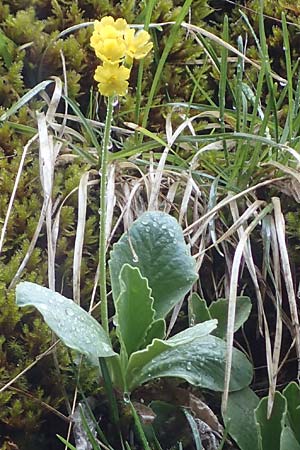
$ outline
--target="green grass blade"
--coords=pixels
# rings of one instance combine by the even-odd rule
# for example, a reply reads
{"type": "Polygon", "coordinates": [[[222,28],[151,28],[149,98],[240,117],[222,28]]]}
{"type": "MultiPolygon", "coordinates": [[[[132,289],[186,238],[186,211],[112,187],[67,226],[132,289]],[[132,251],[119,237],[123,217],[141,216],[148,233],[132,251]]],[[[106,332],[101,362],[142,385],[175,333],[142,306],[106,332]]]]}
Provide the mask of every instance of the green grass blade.
{"type": "Polygon", "coordinates": [[[196,448],[196,450],[203,450],[203,448],[199,431],[197,424],[193,416],[189,411],[188,409],[184,408],[183,407],[183,411],[185,415],[191,429],[193,436],[196,448]]]}
{"type": "MultiPolygon", "coordinates": [[[[219,98],[220,118],[220,122],[221,132],[225,134],[225,122],[224,117],[225,111],[226,93],[227,79],[228,57],[228,52],[227,48],[223,45],[221,52],[221,64],[220,71],[219,94],[219,98]]],[[[224,18],[223,29],[223,39],[226,43],[229,39],[228,30],[228,17],[226,14],[224,18]]],[[[229,162],[228,157],[228,153],[226,141],[224,139],[223,146],[226,163],[228,167],[229,162]]]]}
{"type": "MultiPolygon", "coordinates": [[[[173,25],[169,36],[167,40],[162,54],[157,67],[151,87],[147,103],[145,109],[142,123],[142,127],[146,128],[147,123],[149,114],[153,101],[155,94],[157,90],[158,86],[165,63],[174,43],[178,37],[178,32],[180,28],[181,24],[185,17],[191,5],[193,0],[185,0],[180,12],[177,17],[175,24],[173,25]]],[[[142,135],[141,138],[142,141],[142,135]]]]}
{"type": "Polygon", "coordinates": [[[2,122],[6,120],[12,115],[16,113],[20,108],[26,104],[34,97],[42,91],[50,84],[54,83],[54,80],[45,80],[37,85],[29,91],[16,102],[10,109],[0,116],[0,122],[2,122]]]}
{"type": "Polygon", "coordinates": [[[111,419],[114,424],[115,425],[119,435],[122,448],[124,447],[121,433],[120,428],[120,420],[117,402],[112,383],[105,358],[99,358],[100,366],[103,379],[104,383],[104,387],[108,400],[111,415],[111,419]]]}
{"type": "Polygon", "coordinates": [[[84,411],[81,405],[80,406],[80,416],[82,421],[82,425],[85,432],[89,441],[89,442],[92,446],[93,450],[101,450],[101,448],[92,432],[91,431],[86,418],[85,415],[84,411]]]}
{"type": "Polygon", "coordinates": [[[145,434],[139,417],[137,412],[129,398],[128,398],[127,402],[129,403],[134,421],[136,428],[142,444],[144,450],[151,450],[151,448],[149,444],[145,434]]]}
{"type": "MultiPolygon", "coordinates": [[[[241,131],[242,108],[242,98],[243,94],[242,87],[242,82],[244,69],[244,65],[243,60],[241,56],[238,56],[237,68],[236,73],[236,86],[235,99],[236,121],[236,126],[235,130],[238,132],[241,131]]],[[[239,36],[237,41],[238,49],[242,54],[243,52],[243,41],[241,36],[239,36]]]]}
{"type": "Polygon", "coordinates": [[[265,30],[264,22],[263,5],[263,0],[260,0],[259,19],[259,31],[261,50],[262,67],[265,67],[266,79],[270,98],[270,102],[272,106],[273,112],[272,119],[273,117],[275,132],[275,139],[277,143],[279,140],[279,133],[278,126],[279,128],[278,120],[278,116],[276,104],[276,90],[273,79],[271,75],[271,66],[269,58],[268,49],[265,30]]]}
{"type": "Polygon", "coordinates": [[[77,450],[76,447],[75,447],[65,439],[61,436],[57,434],[58,435],[56,435],[59,440],[65,445],[66,445],[69,450],[77,450]]]}
{"type": "Polygon", "coordinates": [[[74,101],[70,99],[70,98],[63,95],[64,100],[69,104],[77,117],[80,118],[81,122],[87,133],[90,139],[97,151],[98,155],[99,155],[101,151],[101,147],[99,143],[96,135],[93,129],[90,125],[81,111],[74,101]]]}
{"type": "MultiPolygon", "coordinates": [[[[135,122],[139,124],[140,116],[141,99],[142,93],[142,83],[144,68],[144,59],[142,59],[139,63],[136,92],[135,116],[135,122]]],[[[145,11],[144,30],[148,31],[151,19],[153,9],[156,3],[156,0],[151,0],[147,2],[146,1],[145,6],[146,4],[145,11]]]]}
{"type": "Polygon", "coordinates": [[[291,60],[291,55],[289,39],[289,35],[287,27],[286,18],[284,13],[282,13],[282,26],[283,38],[284,50],[286,66],[287,90],[288,96],[288,113],[285,126],[282,135],[280,142],[284,144],[287,140],[290,141],[293,134],[293,117],[294,111],[293,88],[293,82],[291,60]]]}

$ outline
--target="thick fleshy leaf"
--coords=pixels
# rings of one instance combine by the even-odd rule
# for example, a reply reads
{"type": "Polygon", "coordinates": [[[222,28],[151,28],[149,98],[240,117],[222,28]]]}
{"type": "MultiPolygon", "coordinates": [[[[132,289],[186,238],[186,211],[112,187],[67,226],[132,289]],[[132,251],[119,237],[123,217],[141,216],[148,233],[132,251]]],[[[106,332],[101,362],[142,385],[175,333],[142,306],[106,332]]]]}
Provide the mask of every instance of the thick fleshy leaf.
{"type": "Polygon", "coordinates": [[[126,264],[122,268],[119,278],[121,288],[121,292],[116,302],[116,311],[117,333],[126,350],[128,356],[139,349],[145,338],[148,330],[153,321],[155,311],[153,308],[153,299],[151,296],[151,289],[149,288],[147,279],[141,276],[139,269],[126,264]]]}
{"type": "Polygon", "coordinates": [[[188,307],[189,321],[190,325],[194,325],[211,319],[212,318],[209,311],[206,301],[200,297],[197,293],[192,293],[192,294],[189,299],[189,309],[188,307]]]}
{"type": "Polygon", "coordinates": [[[143,277],[147,278],[154,299],[155,319],[164,318],[168,313],[186,294],[191,288],[197,278],[194,258],[190,255],[190,251],[184,240],[182,230],[175,218],[163,212],[146,212],[135,221],[130,228],[113,247],[109,264],[114,302],[119,297],[121,289],[119,275],[124,263],[139,268],[143,277]]]}
{"type": "Polygon", "coordinates": [[[113,356],[115,353],[112,348],[109,338],[103,329],[97,321],[83,309],[71,300],[54,291],[31,282],[22,282],[17,285],[16,292],[16,302],[19,307],[32,306],[36,307],[43,316],[45,321],[58,337],[69,347],[87,356],[94,361],[96,358],[113,356]]]}
{"type": "Polygon", "coordinates": [[[300,445],[300,388],[299,383],[294,382],[290,382],[283,391],[283,394],[287,401],[288,418],[291,427],[300,445]]]}
{"type": "Polygon", "coordinates": [[[281,434],[286,421],[287,407],[287,402],[284,396],[279,392],[275,392],[274,401],[272,412],[270,418],[267,418],[267,412],[268,398],[264,397],[260,402],[258,406],[255,411],[255,416],[257,425],[258,435],[260,443],[260,448],[264,450],[284,450],[280,448],[280,444],[281,434]]]}
{"type": "Polygon", "coordinates": [[[166,324],[164,319],[157,319],[151,324],[147,331],[146,336],[142,345],[141,346],[142,349],[146,347],[147,345],[151,344],[154,338],[160,339],[164,339],[164,338],[166,334],[166,324]]]}
{"type": "Polygon", "coordinates": [[[280,450],[300,450],[300,445],[296,438],[294,433],[293,432],[290,427],[287,426],[283,428],[280,440],[280,450]]]}
{"type": "Polygon", "coordinates": [[[243,389],[229,394],[227,408],[223,416],[224,423],[230,435],[236,442],[240,450],[260,450],[257,433],[257,429],[255,421],[254,411],[259,402],[259,397],[248,387],[243,389]]]}
{"type": "MultiPolygon", "coordinates": [[[[214,334],[219,337],[223,339],[226,337],[227,328],[228,310],[228,299],[219,299],[216,301],[211,303],[209,307],[209,312],[212,318],[218,319],[218,326],[214,334]]],[[[238,330],[248,318],[252,307],[250,298],[245,296],[241,296],[236,298],[236,309],[235,318],[234,331],[238,330]]]]}
{"type": "MultiPolygon", "coordinates": [[[[143,383],[156,378],[163,377],[177,377],[183,379],[191,384],[216,391],[222,391],[224,386],[224,382],[226,351],[226,345],[224,341],[214,336],[207,335],[186,342],[180,345],[170,346],[169,341],[163,341],[156,339],[145,350],[137,352],[131,355],[128,365],[126,377],[128,389],[132,390],[143,383]]],[[[232,391],[241,389],[250,384],[252,377],[252,367],[245,355],[234,348],[233,354],[232,369],[230,388],[232,391]]]]}
{"type": "Polygon", "coordinates": [[[167,340],[168,345],[173,347],[176,346],[187,343],[197,338],[205,336],[209,334],[216,329],[218,323],[217,320],[208,320],[204,322],[188,328],[178,333],[167,340]]]}

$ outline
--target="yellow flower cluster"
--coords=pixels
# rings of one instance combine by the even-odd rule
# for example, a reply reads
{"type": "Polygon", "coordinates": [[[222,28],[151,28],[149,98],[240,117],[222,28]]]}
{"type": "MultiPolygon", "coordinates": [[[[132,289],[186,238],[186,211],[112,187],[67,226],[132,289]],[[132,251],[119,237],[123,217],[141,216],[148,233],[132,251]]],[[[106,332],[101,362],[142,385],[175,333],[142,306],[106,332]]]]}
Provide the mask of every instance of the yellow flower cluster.
{"type": "Polygon", "coordinates": [[[103,64],[98,66],[95,72],[94,78],[99,83],[98,88],[101,94],[105,96],[122,96],[126,94],[128,87],[128,81],[130,74],[133,59],[141,59],[145,57],[152,48],[149,33],[143,30],[137,32],[129,27],[125,19],[120,19],[115,20],[110,15],[101,19],[101,21],[96,20],[94,24],[94,30],[90,42],[95,51],[97,57],[101,60],[103,64]]]}

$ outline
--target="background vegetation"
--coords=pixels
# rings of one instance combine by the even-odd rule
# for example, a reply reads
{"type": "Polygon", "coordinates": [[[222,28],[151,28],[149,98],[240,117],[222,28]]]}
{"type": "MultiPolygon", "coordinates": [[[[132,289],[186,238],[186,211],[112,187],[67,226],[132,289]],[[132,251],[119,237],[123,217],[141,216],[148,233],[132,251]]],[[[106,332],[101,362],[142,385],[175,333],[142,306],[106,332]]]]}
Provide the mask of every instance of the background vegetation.
{"type": "MultiPolygon", "coordinates": [[[[299,40],[300,2],[264,1],[263,15],[258,13],[262,2],[194,0],[185,21],[195,27],[181,26],[174,36],[171,24],[150,28],[155,50],[145,59],[143,77],[140,83],[138,65],[133,70],[130,93],[115,107],[111,160],[114,164],[110,174],[110,191],[116,202],[109,224],[109,242],[113,242],[145,209],[159,209],[174,214],[183,227],[201,276],[194,290],[209,304],[216,299],[234,297],[232,282],[235,273],[238,283],[236,295],[250,296],[253,310],[243,329],[234,336],[254,364],[255,376],[252,387],[259,396],[274,395],[275,387],[281,389],[297,377],[297,300],[299,282],[298,255],[300,232],[298,216],[299,190],[299,40]],[[239,262],[234,258],[238,244],[247,236],[249,240],[239,262]],[[142,123],[143,142],[125,122],[142,123]],[[164,142],[168,143],[172,151],[164,150],[164,142]],[[160,74],[154,89],[155,72],[160,74]],[[166,62],[160,66],[165,54],[166,62]]],[[[94,288],[97,265],[98,211],[98,176],[93,141],[83,120],[94,120],[97,137],[101,138],[106,109],[104,100],[96,96],[93,74],[97,63],[89,42],[92,28],[77,26],[109,14],[115,17],[123,17],[130,23],[145,23],[149,2],[90,0],[1,0],[0,5],[0,213],[0,375],[0,445],[2,450],[11,449],[60,448],[55,433],[66,434],[76,382],[76,370],[67,351],[59,345],[54,359],[49,347],[53,344],[52,334],[36,312],[16,308],[14,288],[18,278],[47,285],[49,264],[46,231],[41,216],[44,194],[40,179],[36,111],[47,113],[49,129],[62,145],[55,163],[54,173],[52,223],[59,223],[55,254],[56,290],[72,298],[74,272],[73,261],[78,219],[78,186],[84,174],[89,170],[89,182],[83,256],[80,262],[81,304],[87,308],[99,300],[94,288]],[[63,91],[57,78],[9,114],[3,115],[31,89],[54,75],[63,81],[68,90],[63,91]],[[13,185],[20,174],[11,209],[13,185]],[[63,94],[68,98],[69,109],[66,117],[63,94]],[[24,369],[25,373],[7,387],[24,369]]],[[[150,22],[164,24],[177,20],[183,1],[160,0],[153,3],[150,22]]],[[[101,389],[83,366],[81,373],[81,386],[86,395],[102,395],[101,389]]],[[[177,318],[175,328],[178,332],[187,321],[188,309],[185,303],[177,318]]],[[[219,414],[220,398],[207,393],[206,402],[219,414]]],[[[146,389],[144,397],[151,397],[146,389]]]]}

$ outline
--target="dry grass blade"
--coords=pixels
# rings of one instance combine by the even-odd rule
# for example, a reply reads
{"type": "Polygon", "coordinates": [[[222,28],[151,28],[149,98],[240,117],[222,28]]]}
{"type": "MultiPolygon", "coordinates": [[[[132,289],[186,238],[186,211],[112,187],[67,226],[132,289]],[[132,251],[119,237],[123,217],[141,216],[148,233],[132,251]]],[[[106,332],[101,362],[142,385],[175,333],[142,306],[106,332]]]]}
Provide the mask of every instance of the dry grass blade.
{"type": "Polygon", "coordinates": [[[36,227],[35,231],[30,243],[27,251],[21,263],[18,268],[18,269],[11,282],[8,289],[13,289],[20,278],[26,266],[35,247],[43,225],[44,223],[47,211],[47,200],[44,199],[38,223],[36,227]]]}
{"type": "Polygon", "coordinates": [[[184,193],[182,199],[180,207],[178,222],[181,224],[188,210],[188,206],[191,196],[193,189],[193,180],[192,175],[190,170],[188,177],[184,193]]]}
{"type": "MultiPolygon", "coordinates": [[[[56,113],[55,116],[57,118],[64,118],[66,117],[68,121],[78,123],[82,122],[81,121],[81,119],[75,115],[69,114],[56,113]]],[[[123,135],[130,135],[134,134],[134,131],[125,128],[112,125],[111,129],[113,131],[123,135]]],[[[98,129],[103,129],[105,125],[103,122],[98,121],[86,118],[86,122],[93,128],[98,129]]]]}
{"type": "Polygon", "coordinates": [[[45,351],[39,355],[35,357],[35,360],[30,364],[16,376],[3,386],[0,389],[0,394],[3,392],[13,384],[33,367],[43,358],[47,355],[51,353],[52,351],[60,341],[61,340],[57,340],[45,351]]]}
{"type": "MultiPolygon", "coordinates": [[[[244,258],[252,280],[255,289],[257,301],[258,311],[258,322],[260,333],[264,335],[266,350],[267,367],[270,392],[268,407],[268,411],[269,415],[271,414],[274,398],[276,387],[276,377],[277,367],[274,366],[274,361],[272,357],[272,349],[271,340],[267,318],[265,313],[264,308],[261,291],[258,280],[255,266],[249,241],[245,244],[244,254],[244,258]]],[[[236,203],[231,203],[230,205],[233,218],[238,218],[238,208],[236,203]]],[[[241,241],[243,234],[243,230],[241,227],[238,231],[239,238],[241,241]]]]}
{"type": "MultiPolygon", "coordinates": [[[[182,26],[192,32],[197,33],[209,39],[230,51],[235,54],[241,58],[246,62],[250,64],[256,68],[260,71],[262,69],[260,65],[250,59],[237,49],[214,34],[205,29],[188,23],[182,22],[182,26]]],[[[287,80],[274,73],[270,73],[271,76],[278,81],[282,83],[287,84],[287,80]]]]}
{"type": "Polygon", "coordinates": [[[55,257],[52,236],[52,192],[55,160],[52,136],[49,136],[46,121],[46,116],[42,113],[37,113],[37,117],[39,137],[39,149],[40,175],[44,198],[46,205],[46,220],[47,236],[48,258],[48,281],[50,289],[55,290],[55,257]]]}
{"type": "Polygon", "coordinates": [[[85,172],[81,177],[78,190],[78,214],[76,234],[74,249],[73,266],[73,300],[80,306],[80,284],[81,266],[83,245],[86,220],[87,200],[87,191],[89,175],[89,172],[85,172]]]}
{"type": "Polygon", "coordinates": [[[55,81],[55,86],[46,114],[46,121],[52,123],[50,122],[54,122],[55,114],[60,102],[62,94],[62,81],[57,77],[52,77],[55,81]]]}
{"type": "Polygon", "coordinates": [[[213,209],[209,211],[187,227],[184,231],[185,234],[188,234],[192,232],[193,228],[197,227],[200,223],[208,220],[222,208],[227,205],[231,202],[236,200],[250,193],[255,191],[260,188],[267,186],[276,182],[279,180],[283,180],[287,177],[281,177],[279,178],[269,179],[248,188],[244,190],[233,196],[230,194],[216,205],[213,209]]]}
{"type": "Polygon", "coordinates": [[[291,318],[294,331],[294,335],[296,346],[296,352],[298,360],[298,380],[300,377],[300,336],[299,321],[297,305],[289,259],[285,238],[285,225],[283,215],[281,209],[280,199],[276,197],[273,197],[272,200],[274,207],[274,212],[275,224],[279,248],[281,263],[282,273],[283,273],[290,310],[291,318]]]}
{"type": "Polygon", "coordinates": [[[166,122],[167,138],[168,146],[166,146],[162,152],[160,160],[156,170],[153,174],[152,178],[150,196],[148,204],[148,209],[149,211],[158,209],[158,198],[161,187],[161,184],[163,173],[164,168],[170,148],[174,141],[170,132],[171,125],[170,120],[170,114],[168,114],[166,122]]]}
{"type": "Polygon", "coordinates": [[[9,202],[7,211],[1,232],[0,239],[0,254],[1,254],[5,236],[6,231],[10,215],[12,210],[13,204],[18,186],[19,182],[23,169],[25,161],[26,156],[29,148],[32,144],[32,143],[36,141],[38,137],[38,133],[32,137],[24,147],[23,151],[19,165],[18,170],[15,181],[11,196],[9,202]]]}
{"type": "MultiPolygon", "coordinates": [[[[196,257],[200,256],[201,254],[206,252],[217,245],[225,241],[237,231],[255,212],[258,208],[264,204],[264,201],[258,200],[257,200],[252,204],[245,210],[241,216],[237,214],[233,214],[234,218],[234,222],[232,226],[219,238],[214,243],[197,254],[196,257]]],[[[236,202],[234,201],[229,205],[235,205],[236,208],[236,202]]]]}
{"type": "Polygon", "coordinates": [[[169,213],[172,207],[172,205],[174,202],[175,197],[180,183],[178,182],[180,181],[174,181],[170,186],[167,193],[165,200],[164,212],[169,213]]]}
{"type": "Polygon", "coordinates": [[[38,398],[26,391],[15,387],[10,386],[6,389],[8,389],[32,400],[34,402],[40,405],[45,409],[56,415],[58,417],[68,423],[70,423],[71,419],[47,403],[38,398]]]}
{"type": "Polygon", "coordinates": [[[276,161],[270,161],[267,163],[262,163],[261,166],[266,166],[270,165],[275,167],[277,168],[286,174],[291,176],[292,177],[299,183],[300,183],[300,174],[299,170],[297,170],[282,164],[276,161]]]}
{"type": "Polygon", "coordinates": [[[277,377],[279,369],[280,357],[282,338],[282,330],[283,326],[281,313],[282,297],[281,283],[280,272],[280,260],[279,247],[276,233],[276,229],[273,217],[272,216],[270,224],[271,238],[271,243],[273,258],[273,278],[275,294],[276,306],[276,327],[273,348],[272,374],[273,374],[269,388],[268,405],[267,407],[268,411],[268,417],[270,417],[272,411],[277,383],[277,377]]]}
{"type": "MultiPolygon", "coordinates": [[[[255,288],[256,295],[258,306],[258,319],[260,333],[263,334],[262,324],[263,320],[263,304],[262,297],[256,272],[255,265],[253,260],[252,253],[249,241],[248,241],[245,247],[244,255],[245,261],[255,288]]],[[[230,207],[233,219],[237,221],[239,217],[238,207],[236,202],[231,202],[230,207]]],[[[243,226],[237,228],[239,239],[241,239],[244,232],[243,226]]]]}
{"type": "Polygon", "coordinates": [[[227,406],[229,390],[231,372],[232,360],[233,344],[234,328],[237,293],[239,273],[242,258],[249,236],[262,218],[269,213],[272,208],[269,204],[257,216],[243,232],[235,251],[232,267],[230,282],[229,298],[227,331],[226,344],[227,348],[225,372],[224,391],[222,401],[222,409],[225,413],[227,406]]]}

